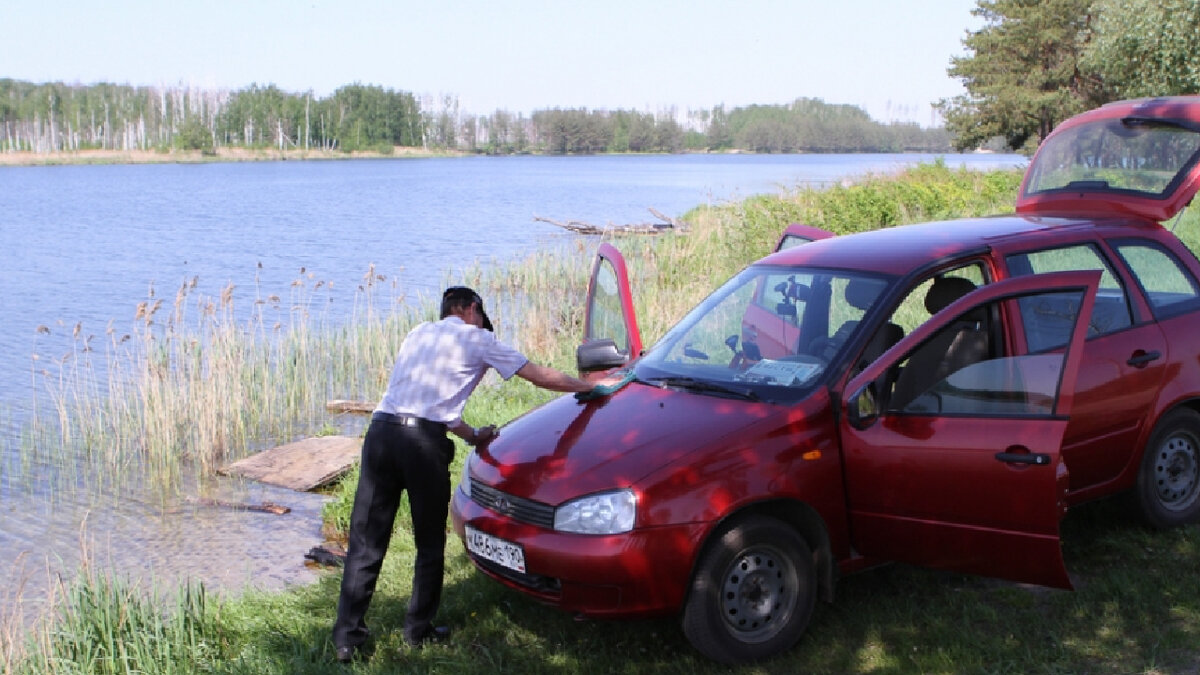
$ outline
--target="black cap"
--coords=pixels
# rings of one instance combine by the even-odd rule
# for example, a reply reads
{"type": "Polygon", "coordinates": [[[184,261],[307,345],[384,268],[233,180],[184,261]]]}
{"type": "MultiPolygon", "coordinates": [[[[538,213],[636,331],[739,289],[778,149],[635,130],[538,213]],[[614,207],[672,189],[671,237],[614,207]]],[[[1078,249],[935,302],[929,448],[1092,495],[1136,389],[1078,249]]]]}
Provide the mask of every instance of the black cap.
{"type": "Polygon", "coordinates": [[[482,298],[472,289],[464,286],[455,286],[446,289],[442,297],[441,319],[451,314],[451,308],[457,307],[468,306],[473,303],[477,305],[479,313],[482,319],[482,328],[494,332],[492,323],[484,310],[482,298]]]}

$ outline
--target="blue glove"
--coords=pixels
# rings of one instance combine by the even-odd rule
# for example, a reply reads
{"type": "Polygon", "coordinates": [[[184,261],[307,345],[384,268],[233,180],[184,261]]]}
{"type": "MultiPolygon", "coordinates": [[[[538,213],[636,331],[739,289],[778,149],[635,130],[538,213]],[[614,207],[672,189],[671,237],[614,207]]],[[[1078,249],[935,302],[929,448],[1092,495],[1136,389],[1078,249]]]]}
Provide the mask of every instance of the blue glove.
{"type": "Polygon", "coordinates": [[[575,398],[580,401],[589,401],[594,399],[611,395],[633,380],[633,372],[627,372],[621,379],[613,383],[604,385],[597,385],[588,391],[575,393],[575,398]]]}

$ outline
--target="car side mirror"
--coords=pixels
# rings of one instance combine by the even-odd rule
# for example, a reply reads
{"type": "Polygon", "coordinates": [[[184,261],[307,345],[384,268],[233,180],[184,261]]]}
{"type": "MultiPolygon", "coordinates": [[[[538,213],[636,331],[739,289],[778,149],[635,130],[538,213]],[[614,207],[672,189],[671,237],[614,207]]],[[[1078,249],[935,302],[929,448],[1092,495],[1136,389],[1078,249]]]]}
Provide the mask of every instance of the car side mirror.
{"type": "Polygon", "coordinates": [[[797,317],[797,309],[795,305],[785,301],[783,302],[777,303],[776,310],[776,314],[782,317],[797,317]]]}
{"type": "Polygon", "coordinates": [[[874,381],[861,388],[846,400],[847,419],[850,425],[859,430],[867,429],[875,423],[879,416],[879,406],[874,381]]]}
{"type": "Polygon", "coordinates": [[[607,370],[623,366],[629,358],[618,349],[614,340],[610,338],[603,338],[586,342],[577,347],[576,354],[577,369],[581,373],[607,370]]]}

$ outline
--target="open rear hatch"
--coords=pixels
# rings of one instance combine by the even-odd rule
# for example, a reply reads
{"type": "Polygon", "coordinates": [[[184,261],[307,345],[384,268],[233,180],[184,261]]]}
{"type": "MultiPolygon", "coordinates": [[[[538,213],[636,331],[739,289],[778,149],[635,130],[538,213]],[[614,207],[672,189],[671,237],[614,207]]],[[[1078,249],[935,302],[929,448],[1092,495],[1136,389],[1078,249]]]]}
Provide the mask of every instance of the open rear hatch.
{"type": "Polygon", "coordinates": [[[1200,96],[1181,96],[1116,102],[1069,119],[1058,126],[1041,145],[1028,168],[1017,201],[1017,212],[1049,215],[1090,216],[1131,215],[1160,222],[1170,219],[1190,203],[1200,184],[1200,96]]]}

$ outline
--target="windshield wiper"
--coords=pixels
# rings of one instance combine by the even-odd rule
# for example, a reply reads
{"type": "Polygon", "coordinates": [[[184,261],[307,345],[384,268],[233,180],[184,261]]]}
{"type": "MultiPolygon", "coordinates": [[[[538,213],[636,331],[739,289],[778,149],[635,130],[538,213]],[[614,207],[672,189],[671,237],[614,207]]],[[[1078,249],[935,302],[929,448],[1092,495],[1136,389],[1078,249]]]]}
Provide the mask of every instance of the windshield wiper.
{"type": "Polygon", "coordinates": [[[674,376],[648,378],[642,381],[662,387],[674,387],[692,391],[721,394],[753,401],[761,400],[760,396],[752,390],[733,387],[710,381],[690,377],[674,376]]]}

